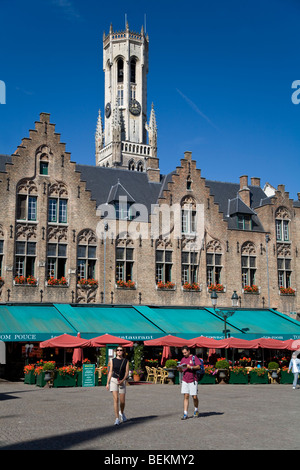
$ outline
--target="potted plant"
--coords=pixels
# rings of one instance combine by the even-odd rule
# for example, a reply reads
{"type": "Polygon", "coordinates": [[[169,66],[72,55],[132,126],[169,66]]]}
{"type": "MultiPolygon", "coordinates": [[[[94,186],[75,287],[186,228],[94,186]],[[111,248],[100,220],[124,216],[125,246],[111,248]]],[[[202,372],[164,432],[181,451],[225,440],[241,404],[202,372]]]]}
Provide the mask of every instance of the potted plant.
{"type": "Polygon", "coordinates": [[[218,379],[220,384],[225,384],[226,382],[227,376],[228,378],[229,365],[228,361],[224,359],[220,359],[220,360],[216,362],[216,367],[218,370],[218,379]]]}
{"type": "Polygon", "coordinates": [[[141,365],[142,365],[144,346],[141,344],[135,344],[134,346],[133,359],[134,367],[133,371],[133,375],[134,381],[139,381],[142,373],[141,365]]]}
{"type": "Polygon", "coordinates": [[[271,361],[270,363],[269,361],[268,367],[270,383],[276,383],[278,378],[279,378],[278,374],[279,370],[279,365],[277,362],[273,361],[271,361]]]}
{"type": "Polygon", "coordinates": [[[248,384],[248,377],[247,370],[245,367],[235,366],[230,369],[229,384],[248,384]]]}
{"type": "Polygon", "coordinates": [[[36,377],[36,385],[42,387],[43,387],[51,380],[54,373],[55,368],[55,364],[56,365],[54,361],[48,361],[44,362],[43,360],[39,361],[38,361],[35,367],[34,373],[36,377]]]}
{"type": "Polygon", "coordinates": [[[168,375],[169,383],[175,384],[175,378],[177,371],[177,364],[178,364],[177,360],[172,359],[168,359],[165,364],[165,367],[168,371],[168,375]]]}
{"type": "Polygon", "coordinates": [[[139,382],[142,374],[143,373],[142,369],[136,368],[132,371],[132,373],[134,382],[139,382]]]}
{"type": "Polygon", "coordinates": [[[260,368],[254,368],[249,372],[250,378],[250,384],[268,384],[268,371],[266,368],[262,367],[260,368]]]}

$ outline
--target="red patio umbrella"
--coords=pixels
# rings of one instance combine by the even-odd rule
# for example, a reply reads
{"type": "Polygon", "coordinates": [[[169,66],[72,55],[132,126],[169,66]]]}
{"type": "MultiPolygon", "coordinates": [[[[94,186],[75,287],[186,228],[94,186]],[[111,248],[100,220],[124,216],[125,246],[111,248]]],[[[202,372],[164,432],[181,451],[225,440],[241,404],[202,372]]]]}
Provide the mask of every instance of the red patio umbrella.
{"type": "Polygon", "coordinates": [[[287,340],[288,345],[289,345],[288,349],[293,350],[299,350],[300,348],[300,341],[299,339],[297,340],[287,340]]]}
{"type": "Polygon", "coordinates": [[[267,349],[289,349],[290,344],[289,343],[288,341],[274,340],[276,339],[266,338],[260,338],[256,341],[258,341],[259,347],[267,349]]]}
{"type": "MultiPolygon", "coordinates": [[[[72,359],[72,364],[75,365],[78,363],[82,363],[83,361],[83,348],[79,347],[81,348],[74,348],[72,359]]],[[[80,338],[82,337],[78,331],[77,337],[80,338]]]]}
{"type": "Polygon", "coordinates": [[[106,334],[97,337],[90,340],[91,346],[96,347],[103,347],[107,345],[108,344],[117,344],[126,347],[131,347],[133,346],[133,342],[122,338],[111,335],[106,333],[106,334]]]}
{"type": "Polygon", "coordinates": [[[54,347],[61,348],[69,348],[84,347],[88,347],[91,345],[89,340],[67,334],[63,334],[40,343],[40,348],[45,348],[49,347],[56,348],[54,347]]]}
{"type": "Polygon", "coordinates": [[[206,336],[201,336],[192,339],[188,341],[188,345],[191,347],[203,347],[211,349],[216,349],[224,347],[220,345],[220,342],[224,340],[217,340],[212,338],[204,337],[206,336]]]}
{"type": "Polygon", "coordinates": [[[257,349],[259,346],[259,341],[257,340],[249,340],[231,337],[223,340],[220,340],[220,348],[224,348],[228,349],[228,348],[249,349],[257,349]]]}
{"type": "Polygon", "coordinates": [[[171,335],[168,335],[163,337],[150,340],[144,341],[144,345],[147,346],[165,346],[182,347],[186,345],[189,345],[189,341],[185,339],[171,335]]]}
{"type": "Polygon", "coordinates": [[[170,346],[165,346],[164,345],[163,350],[161,361],[161,365],[164,366],[167,359],[168,359],[172,357],[171,352],[170,346]]]}

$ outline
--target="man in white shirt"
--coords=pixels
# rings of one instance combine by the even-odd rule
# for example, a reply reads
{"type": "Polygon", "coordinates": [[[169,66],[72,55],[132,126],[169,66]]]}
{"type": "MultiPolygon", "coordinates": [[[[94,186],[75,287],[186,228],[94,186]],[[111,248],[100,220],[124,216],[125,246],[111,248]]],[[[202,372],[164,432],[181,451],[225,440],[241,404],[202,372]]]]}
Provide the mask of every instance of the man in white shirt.
{"type": "Polygon", "coordinates": [[[293,389],[296,389],[297,384],[298,380],[298,376],[300,372],[300,359],[297,358],[297,354],[294,352],[290,361],[288,371],[289,373],[292,369],[292,373],[294,374],[293,387],[293,389]]]}

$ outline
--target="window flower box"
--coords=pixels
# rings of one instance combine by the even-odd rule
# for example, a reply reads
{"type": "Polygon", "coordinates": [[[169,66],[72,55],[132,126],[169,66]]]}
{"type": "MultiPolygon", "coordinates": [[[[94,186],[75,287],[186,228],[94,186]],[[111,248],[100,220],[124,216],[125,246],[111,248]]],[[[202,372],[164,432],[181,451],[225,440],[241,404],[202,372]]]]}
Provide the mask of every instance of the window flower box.
{"type": "Polygon", "coordinates": [[[81,279],[77,282],[77,286],[83,288],[87,288],[94,287],[94,288],[98,287],[98,281],[92,278],[93,279],[81,279]]]}
{"type": "Polygon", "coordinates": [[[159,281],[156,286],[157,289],[160,290],[175,290],[175,283],[170,282],[172,281],[167,281],[165,284],[163,281],[159,281]]]}
{"type": "Polygon", "coordinates": [[[136,285],[134,281],[130,280],[126,281],[122,280],[119,280],[115,283],[117,284],[117,288],[132,289],[136,289],[136,285]]]}
{"type": "Polygon", "coordinates": [[[19,285],[28,286],[37,286],[38,284],[38,279],[37,279],[33,276],[27,276],[29,277],[21,276],[15,276],[13,284],[16,286],[21,286],[19,285]]]}
{"type": "Polygon", "coordinates": [[[260,287],[259,287],[255,285],[249,286],[251,285],[247,285],[243,288],[242,292],[246,294],[250,293],[251,294],[260,294],[260,287]]]}
{"type": "Polygon", "coordinates": [[[68,280],[64,277],[62,277],[59,279],[52,277],[46,281],[45,285],[49,287],[59,287],[57,286],[64,287],[68,287],[69,285],[69,280],[68,280]]]}
{"type": "Polygon", "coordinates": [[[210,284],[208,287],[208,292],[210,292],[215,291],[220,293],[225,292],[226,292],[226,287],[222,284],[210,284]]]}
{"type": "Polygon", "coordinates": [[[281,286],[279,291],[280,295],[282,295],[295,296],[296,292],[296,290],[291,288],[292,287],[288,287],[286,288],[281,286]]]}
{"type": "Polygon", "coordinates": [[[200,283],[191,283],[185,282],[182,287],[183,290],[186,291],[195,291],[200,292],[202,290],[200,285],[198,284],[200,283]]]}

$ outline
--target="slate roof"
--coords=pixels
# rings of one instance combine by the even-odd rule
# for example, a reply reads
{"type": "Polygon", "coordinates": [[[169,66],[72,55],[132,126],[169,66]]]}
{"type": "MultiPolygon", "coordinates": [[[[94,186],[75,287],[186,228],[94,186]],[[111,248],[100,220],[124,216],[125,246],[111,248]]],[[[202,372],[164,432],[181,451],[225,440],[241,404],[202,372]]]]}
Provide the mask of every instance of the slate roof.
{"type": "MultiPolygon", "coordinates": [[[[168,174],[161,177],[160,182],[150,182],[146,173],[115,168],[100,167],[89,165],[76,164],[76,171],[80,172],[81,180],[86,182],[86,187],[91,193],[92,200],[95,200],[97,206],[111,202],[120,196],[127,196],[128,202],[140,204],[146,206],[149,216],[151,213],[151,205],[156,205],[159,198],[163,196],[163,192],[168,186],[168,182],[172,181],[172,175],[176,174],[176,170],[168,174]]],[[[264,231],[263,227],[255,211],[256,208],[271,203],[272,198],[267,196],[261,187],[257,186],[249,186],[250,192],[250,208],[244,204],[238,196],[240,185],[236,183],[232,183],[209,180],[205,179],[205,184],[210,190],[210,194],[214,196],[214,200],[219,205],[219,209],[228,224],[228,229],[237,229],[237,214],[239,213],[251,215],[253,231],[264,231]]],[[[12,163],[12,157],[9,155],[0,154],[0,172],[6,172],[5,163],[12,163]]],[[[294,207],[300,207],[300,201],[297,200],[293,202],[294,207]]]]}

